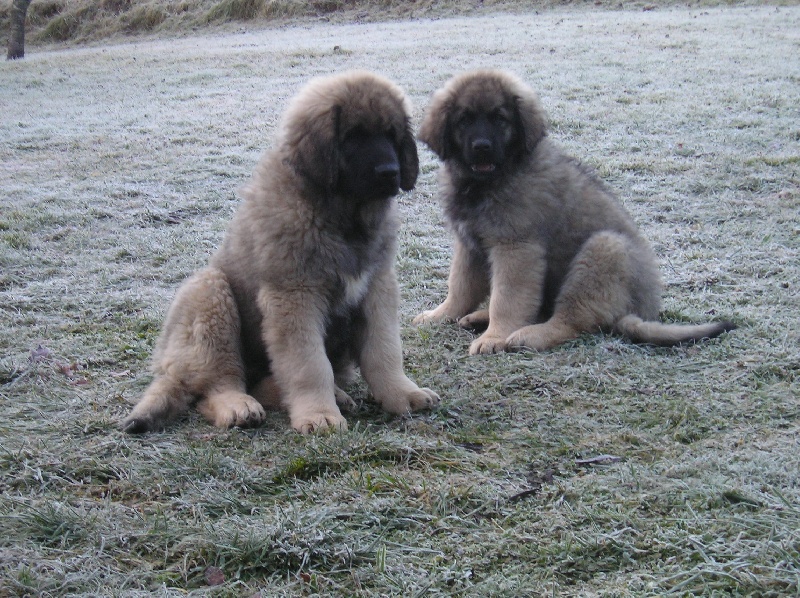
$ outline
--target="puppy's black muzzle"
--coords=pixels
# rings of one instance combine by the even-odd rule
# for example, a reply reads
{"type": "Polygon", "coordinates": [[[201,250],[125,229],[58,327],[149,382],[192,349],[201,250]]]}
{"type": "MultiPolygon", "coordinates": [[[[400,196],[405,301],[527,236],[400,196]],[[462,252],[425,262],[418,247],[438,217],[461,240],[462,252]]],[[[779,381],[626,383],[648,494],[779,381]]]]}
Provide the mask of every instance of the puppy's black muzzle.
{"type": "Polygon", "coordinates": [[[374,198],[390,197],[395,195],[399,192],[400,184],[400,168],[396,153],[392,145],[387,143],[387,147],[384,148],[385,154],[374,168],[374,198]]]}
{"type": "Polygon", "coordinates": [[[347,138],[343,144],[341,154],[342,160],[340,190],[343,194],[360,200],[368,200],[385,199],[396,195],[400,189],[401,175],[398,154],[392,141],[386,134],[371,134],[358,132],[347,138]]]}
{"type": "Polygon", "coordinates": [[[388,184],[399,186],[400,168],[396,160],[394,161],[388,161],[377,165],[374,171],[376,180],[388,184]]]}
{"type": "Polygon", "coordinates": [[[492,152],[492,142],[487,138],[478,138],[473,140],[471,145],[472,147],[472,151],[477,155],[483,154],[488,155],[492,152]]]}
{"type": "Polygon", "coordinates": [[[463,153],[465,161],[474,177],[479,179],[491,177],[502,163],[503,155],[502,140],[498,139],[498,132],[485,115],[481,115],[465,128],[463,153]]]}

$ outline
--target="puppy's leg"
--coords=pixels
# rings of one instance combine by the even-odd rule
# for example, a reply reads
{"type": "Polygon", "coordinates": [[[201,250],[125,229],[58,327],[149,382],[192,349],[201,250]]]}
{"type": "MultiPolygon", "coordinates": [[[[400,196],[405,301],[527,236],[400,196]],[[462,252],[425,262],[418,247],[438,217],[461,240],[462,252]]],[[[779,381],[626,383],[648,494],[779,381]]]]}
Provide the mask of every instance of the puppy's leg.
{"type": "Polygon", "coordinates": [[[194,398],[191,392],[178,380],[170,376],[157,373],[155,378],[148,387],[140,400],[128,416],[122,422],[120,426],[123,431],[132,434],[138,434],[161,429],[167,423],[179,415],[187,411],[194,398]]]}
{"type": "Polygon", "coordinates": [[[559,345],[586,332],[595,332],[601,329],[608,329],[620,318],[630,312],[632,306],[631,285],[637,282],[632,280],[631,257],[632,245],[625,236],[612,232],[600,232],[589,238],[573,260],[557,297],[552,317],[546,322],[525,327],[512,333],[508,339],[508,347],[543,350],[559,345]]]}
{"type": "Polygon", "coordinates": [[[514,331],[524,326],[535,318],[541,306],[546,269],[545,250],[541,245],[530,243],[511,243],[494,246],[490,251],[490,259],[492,271],[488,329],[471,344],[470,354],[492,353],[507,350],[507,337],[514,331]]]}
{"type": "Polygon", "coordinates": [[[200,410],[215,425],[226,427],[234,425],[252,425],[263,421],[264,411],[252,398],[244,394],[243,368],[239,344],[240,323],[235,301],[227,280],[220,270],[209,267],[199,271],[181,286],[168,313],[154,356],[155,378],[129,416],[122,423],[122,429],[133,434],[163,427],[166,422],[187,409],[193,400],[201,397],[200,410]],[[220,402],[216,409],[208,409],[208,404],[220,402]]]}
{"type": "Polygon", "coordinates": [[[356,364],[349,350],[346,354],[342,354],[336,363],[332,363],[334,374],[336,403],[342,411],[350,413],[356,411],[358,406],[356,402],[343,388],[352,384],[356,378],[356,364]]]}
{"type": "Polygon", "coordinates": [[[474,310],[485,298],[489,292],[489,267],[484,256],[467,248],[457,237],[454,242],[454,252],[448,282],[448,294],[444,302],[434,309],[422,312],[414,318],[413,323],[417,325],[424,323],[459,319],[474,310]]]}
{"type": "Polygon", "coordinates": [[[396,414],[402,414],[421,409],[434,407],[439,404],[441,398],[433,391],[426,388],[420,388],[404,374],[402,364],[402,349],[398,318],[399,290],[394,270],[389,266],[377,274],[372,281],[363,305],[364,314],[366,322],[360,354],[360,363],[361,371],[375,399],[385,411],[396,414]]]}
{"type": "MultiPolygon", "coordinates": [[[[270,375],[261,380],[255,387],[251,389],[249,394],[253,396],[265,409],[280,409],[282,405],[281,393],[275,381],[274,376],[270,375]]],[[[336,377],[336,385],[334,391],[336,403],[342,412],[354,412],[357,408],[357,402],[347,393],[340,387],[346,384],[338,379],[338,374],[336,377]]]]}
{"type": "Polygon", "coordinates": [[[265,286],[259,293],[258,302],[264,316],[262,332],[271,362],[271,369],[281,395],[281,400],[288,410],[292,426],[302,434],[328,428],[347,430],[347,424],[336,404],[334,374],[324,346],[324,317],[327,312],[327,306],[321,294],[306,290],[292,291],[275,291],[265,286]]]}
{"type": "Polygon", "coordinates": [[[254,398],[266,409],[276,410],[282,407],[281,393],[273,375],[268,375],[258,382],[254,387],[249,390],[249,394],[254,398]]]}

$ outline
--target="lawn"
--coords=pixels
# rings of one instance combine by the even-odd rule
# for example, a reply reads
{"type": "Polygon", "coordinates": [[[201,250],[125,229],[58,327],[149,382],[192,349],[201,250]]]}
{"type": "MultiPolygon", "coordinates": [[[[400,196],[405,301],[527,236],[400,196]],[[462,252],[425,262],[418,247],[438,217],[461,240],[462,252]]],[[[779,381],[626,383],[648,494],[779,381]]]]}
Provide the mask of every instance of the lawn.
{"type": "Polygon", "coordinates": [[[25,60],[0,63],[0,586],[0,596],[254,596],[776,596],[800,595],[800,65],[800,5],[693,7],[654,5],[645,10],[598,10],[584,5],[525,12],[358,23],[311,18],[277,26],[248,21],[227,29],[27,48],[25,60]],[[417,125],[432,92],[454,74],[473,67],[509,68],[537,90],[550,118],[550,135],[613,186],[658,253],[665,282],[664,321],[734,320],[740,328],[707,343],[673,348],[638,346],[613,336],[587,335],[549,352],[468,357],[471,334],[452,325],[412,327],[411,318],[444,298],[451,243],[437,200],[436,156],[420,146],[421,175],[415,190],[398,197],[403,220],[397,264],[406,369],[413,379],[443,396],[441,408],[402,419],[386,416],[370,402],[363,381],[348,390],[361,404],[345,433],[302,436],[291,431],[286,415],[274,412],[258,430],[217,430],[193,412],[161,433],[128,437],[116,428],[150,380],[149,357],[174,290],[217,248],[251,171],[272,140],[285,103],[312,76],[356,68],[372,69],[398,82],[414,102],[417,125]]]}

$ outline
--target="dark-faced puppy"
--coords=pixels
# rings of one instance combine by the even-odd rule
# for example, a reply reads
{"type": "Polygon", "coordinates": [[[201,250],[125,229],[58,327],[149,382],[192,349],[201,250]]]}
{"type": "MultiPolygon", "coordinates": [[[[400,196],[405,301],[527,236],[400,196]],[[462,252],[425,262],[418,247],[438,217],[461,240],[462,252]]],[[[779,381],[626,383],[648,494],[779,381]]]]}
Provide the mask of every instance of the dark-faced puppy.
{"type": "Polygon", "coordinates": [[[477,181],[493,179],[507,163],[507,155],[513,156],[519,139],[514,124],[514,114],[503,107],[487,112],[466,111],[454,120],[451,137],[454,148],[453,154],[462,156],[464,164],[469,167],[472,177],[477,181]]]}
{"type": "Polygon", "coordinates": [[[396,243],[397,219],[394,195],[414,187],[418,171],[416,146],[409,122],[408,103],[397,85],[367,72],[352,72],[313,81],[292,101],[284,116],[276,148],[265,155],[244,192],[245,197],[211,263],[182,284],[169,311],[154,354],[154,380],[122,426],[129,433],[156,429],[194,403],[207,420],[220,427],[258,425],[265,417],[264,407],[282,405],[288,410],[293,428],[303,433],[323,428],[347,428],[338,406],[349,407],[353,402],[340,387],[349,382],[358,365],[375,400],[388,412],[399,414],[436,405],[440,398],[432,391],[420,388],[403,374],[398,317],[399,292],[393,265],[396,243]]]}
{"type": "Polygon", "coordinates": [[[464,327],[486,329],[470,346],[470,353],[488,353],[524,347],[543,351],[585,332],[601,330],[615,331],[639,342],[667,345],[716,336],[734,327],[729,321],[700,325],[666,325],[657,321],[661,302],[661,284],[654,254],[628,214],[610,192],[588,169],[562,152],[546,135],[545,117],[534,92],[515,77],[499,71],[475,71],[455,77],[434,94],[418,135],[443,161],[440,180],[444,210],[455,236],[447,299],[435,309],[417,315],[415,323],[455,319],[464,327]],[[475,311],[488,295],[489,308],[475,311]]]}

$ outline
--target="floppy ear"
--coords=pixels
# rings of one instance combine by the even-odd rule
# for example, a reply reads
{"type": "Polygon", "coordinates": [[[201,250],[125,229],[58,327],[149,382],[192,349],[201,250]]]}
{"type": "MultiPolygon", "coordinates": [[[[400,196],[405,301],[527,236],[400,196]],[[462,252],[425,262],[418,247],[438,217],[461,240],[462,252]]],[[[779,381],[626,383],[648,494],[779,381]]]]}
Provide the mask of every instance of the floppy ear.
{"type": "Polygon", "coordinates": [[[403,137],[400,141],[399,146],[400,178],[400,187],[405,191],[412,190],[416,182],[419,170],[419,162],[416,144],[411,125],[410,119],[406,118],[406,123],[403,137]]]}
{"type": "Polygon", "coordinates": [[[337,187],[339,170],[339,141],[338,136],[341,107],[334,105],[331,109],[319,113],[305,119],[301,125],[296,125],[300,133],[300,137],[296,140],[292,160],[294,166],[303,176],[328,193],[333,191],[337,187]]]}
{"type": "Polygon", "coordinates": [[[420,128],[418,137],[442,160],[446,160],[451,154],[449,115],[452,105],[451,93],[441,88],[433,96],[420,128]]]}
{"type": "Polygon", "coordinates": [[[524,147],[527,152],[531,152],[546,134],[546,121],[545,116],[536,96],[531,93],[514,96],[514,102],[521,129],[524,133],[524,147]]]}

